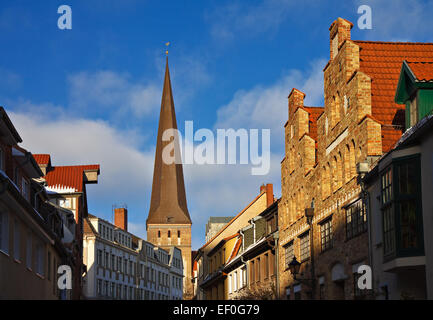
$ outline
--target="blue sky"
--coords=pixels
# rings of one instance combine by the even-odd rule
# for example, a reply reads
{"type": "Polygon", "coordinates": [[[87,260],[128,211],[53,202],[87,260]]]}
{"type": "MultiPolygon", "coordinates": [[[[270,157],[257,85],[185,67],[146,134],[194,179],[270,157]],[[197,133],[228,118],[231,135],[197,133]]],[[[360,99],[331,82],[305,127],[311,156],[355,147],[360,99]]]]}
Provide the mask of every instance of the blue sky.
{"type": "Polygon", "coordinates": [[[329,25],[339,16],[353,21],[352,39],[396,41],[431,41],[433,1],[384,1],[296,1],[292,0],[216,1],[61,0],[29,1],[0,2],[0,105],[4,106],[24,140],[22,145],[34,153],[50,153],[54,165],[101,163],[99,184],[88,187],[89,211],[108,220],[112,219],[111,209],[113,204],[127,203],[129,210],[129,230],[145,238],[145,223],[149,206],[156,135],[163,79],[165,42],[171,41],[169,57],[178,126],[182,131],[185,120],[194,120],[194,128],[271,128],[272,167],[268,176],[250,176],[250,166],[184,166],[188,205],[193,221],[193,249],[203,245],[205,224],[209,216],[235,215],[256,196],[262,183],[273,183],[276,196],[280,197],[280,162],[284,155],[283,126],[287,118],[287,95],[294,86],[307,93],[306,104],[315,106],[323,103],[322,70],[329,58],[329,25]],[[72,30],[58,30],[57,25],[57,9],[62,3],[72,7],[72,30]],[[358,8],[362,4],[372,5],[373,30],[357,29],[358,8]]]}

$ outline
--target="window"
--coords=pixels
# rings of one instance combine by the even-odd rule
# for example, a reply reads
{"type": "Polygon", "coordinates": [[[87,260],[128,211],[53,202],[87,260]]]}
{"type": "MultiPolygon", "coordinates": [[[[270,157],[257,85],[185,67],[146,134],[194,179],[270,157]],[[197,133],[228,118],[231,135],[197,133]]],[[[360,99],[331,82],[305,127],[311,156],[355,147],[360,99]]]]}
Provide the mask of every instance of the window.
{"type": "MultiPolygon", "coordinates": [[[[71,200],[66,198],[62,199],[59,199],[58,201],[58,205],[64,208],[71,208],[71,200]]],[[[104,233],[105,235],[105,226],[103,226],[104,233]]]]}
{"type": "Polygon", "coordinates": [[[241,273],[241,288],[245,287],[247,284],[247,270],[245,265],[243,268],[242,266],[241,273]]]}
{"type": "Polygon", "coordinates": [[[286,268],[288,268],[290,263],[293,259],[294,255],[294,242],[292,241],[285,246],[285,264],[286,268]]]}
{"type": "Polygon", "coordinates": [[[5,171],[5,167],[4,152],[2,148],[0,148],[0,170],[5,171]]]}
{"type": "Polygon", "coordinates": [[[301,300],[301,285],[298,285],[294,286],[294,299],[297,300],[301,300]]]}
{"type": "Polygon", "coordinates": [[[348,240],[354,237],[367,231],[367,217],[366,213],[365,206],[362,200],[360,200],[346,209],[346,237],[348,240]]]}
{"type": "Polygon", "coordinates": [[[410,102],[410,114],[409,118],[410,120],[410,127],[414,126],[418,121],[418,106],[416,97],[414,97],[410,102]]]}
{"type": "Polygon", "coordinates": [[[324,222],[320,225],[321,235],[321,251],[323,252],[333,247],[332,238],[332,218],[329,218],[324,222]]]}
{"type": "Polygon", "coordinates": [[[51,253],[52,252],[48,251],[47,258],[47,274],[48,280],[51,280],[51,253]]]}
{"type": "Polygon", "coordinates": [[[381,196],[383,220],[383,229],[384,255],[386,259],[392,258],[396,256],[414,256],[424,254],[423,229],[421,202],[421,186],[420,159],[418,155],[393,160],[393,164],[381,176],[381,196]]]}
{"type": "Polygon", "coordinates": [[[97,279],[97,293],[99,296],[102,295],[102,281],[101,279],[97,279]]]}
{"type": "Polygon", "coordinates": [[[30,195],[29,188],[29,182],[24,178],[22,178],[22,194],[25,199],[29,201],[30,200],[29,195],[30,195]]]}
{"type": "Polygon", "coordinates": [[[357,300],[361,300],[365,299],[367,294],[367,290],[365,289],[361,290],[358,285],[358,281],[361,276],[362,275],[356,272],[354,273],[353,274],[353,285],[354,299],[357,300]]]}
{"type": "Polygon", "coordinates": [[[265,254],[265,279],[268,279],[269,277],[269,255],[267,254],[265,254]]]}
{"type": "Polygon", "coordinates": [[[286,287],[286,299],[289,300],[290,300],[290,296],[291,292],[290,287],[286,287]]]}
{"type": "Polygon", "coordinates": [[[0,250],[6,253],[10,252],[9,251],[9,231],[8,214],[0,211],[0,250]]]}
{"type": "Polygon", "coordinates": [[[310,245],[309,232],[306,232],[304,235],[300,236],[300,256],[301,262],[302,262],[310,258],[310,245]]]}
{"type": "Polygon", "coordinates": [[[319,277],[319,298],[320,300],[324,300],[325,298],[325,280],[324,276],[320,276],[322,277],[319,277]]]}
{"type": "Polygon", "coordinates": [[[44,274],[44,270],[45,252],[44,247],[42,244],[38,244],[36,252],[36,271],[39,275],[43,276],[44,274]]]}
{"type": "Polygon", "coordinates": [[[168,238],[171,238],[171,232],[172,231],[168,230],[168,238]]]}
{"type": "Polygon", "coordinates": [[[250,270],[250,275],[251,283],[254,283],[255,281],[255,265],[254,261],[251,261],[250,264],[251,269],[250,270]]]}
{"type": "Polygon", "coordinates": [[[33,234],[29,233],[27,238],[26,251],[26,264],[27,268],[32,269],[32,235],[33,234]]]}
{"type": "Polygon", "coordinates": [[[386,256],[394,253],[395,249],[395,226],[394,217],[391,200],[392,200],[392,182],[391,167],[381,176],[381,197],[383,217],[383,235],[384,255],[386,256]]]}
{"type": "Polygon", "coordinates": [[[179,229],[177,232],[177,237],[180,238],[181,237],[181,233],[179,229]]]}
{"type": "Polygon", "coordinates": [[[14,259],[18,261],[19,261],[21,257],[20,254],[20,239],[21,241],[20,226],[18,220],[15,220],[14,225],[14,259]]]}
{"type": "Polygon", "coordinates": [[[256,281],[259,282],[261,281],[261,265],[260,261],[261,262],[260,258],[257,258],[257,274],[256,281]]]}
{"type": "Polygon", "coordinates": [[[162,231],[158,230],[158,238],[162,237],[161,236],[161,232],[162,231]]]}

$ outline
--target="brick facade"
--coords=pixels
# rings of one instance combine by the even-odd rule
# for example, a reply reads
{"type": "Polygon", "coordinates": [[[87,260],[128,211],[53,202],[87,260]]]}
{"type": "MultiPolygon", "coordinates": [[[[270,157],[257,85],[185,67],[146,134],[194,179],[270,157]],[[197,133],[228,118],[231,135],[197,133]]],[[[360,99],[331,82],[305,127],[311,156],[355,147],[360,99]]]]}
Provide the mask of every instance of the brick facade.
{"type": "Polygon", "coordinates": [[[355,298],[353,269],[359,263],[368,263],[368,237],[366,229],[355,237],[348,239],[347,234],[347,225],[345,205],[350,204],[361,197],[361,189],[357,181],[356,164],[381,155],[382,151],[382,140],[381,124],[371,116],[371,80],[369,76],[360,71],[360,59],[359,46],[350,40],[351,23],[339,17],[330,27],[330,48],[331,58],[324,70],[324,108],[304,107],[303,102],[305,94],[296,89],[292,90],[289,97],[289,120],[285,125],[286,147],[286,155],[281,165],[282,181],[282,196],[279,209],[280,243],[279,267],[280,271],[280,296],[285,298],[290,291],[290,298],[299,298],[350,299],[355,298]],[[287,264],[291,259],[286,259],[286,248],[293,244],[293,254],[301,263],[301,277],[315,279],[313,286],[308,282],[303,284],[293,279],[287,264]],[[309,232],[313,232],[313,242],[311,247],[314,264],[314,271],[311,267],[311,257],[301,261],[301,237],[309,236],[309,232]],[[314,217],[311,231],[304,214],[304,209],[314,207],[314,217]],[[326,226],[331,237],[329,245],[323,239],[326,226]],[[295,295],[294,285],[299,285],[302,289],[295,295]]]}

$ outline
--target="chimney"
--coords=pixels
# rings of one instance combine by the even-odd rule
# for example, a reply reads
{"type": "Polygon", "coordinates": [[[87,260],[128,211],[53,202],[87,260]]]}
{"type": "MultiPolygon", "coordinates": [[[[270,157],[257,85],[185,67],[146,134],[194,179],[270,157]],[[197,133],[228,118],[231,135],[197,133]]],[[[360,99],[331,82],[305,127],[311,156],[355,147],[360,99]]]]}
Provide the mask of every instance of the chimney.
{"type": "Polygon", "coordinates": [[[264,183],[260,188],[260,193],[265,192],[266,194],[266,201],[267,205],[266,206],[268,207],[274,203],[273,185],[274,184],[268,184],[264,185],[264,183]]]}
{"type": "Polygon", "coordinates": [[[115,208],[114,210],[115,216],[115,220],[114,222],[115,226],[126,231],[127,231],[127,209],[125,208],[115,208]]]}
{"type": "Polygon", "coordinates": [[[304,102],[305,94],[299,90],[295,88],[293,88],[288,97],[289,111],[289,118],[290,118],[298,107],[302,107],[304,106],[304,102]]]}
{"type": "Polygon", "coordinates": [[[341,44],[345,41],[351,39],[351,31],[353,24],[345,19],[339,18],[334,21],[331,25],[329,29],[330,33],[330,60],[333,60],[338,53],[338,49],[341,44]]]}

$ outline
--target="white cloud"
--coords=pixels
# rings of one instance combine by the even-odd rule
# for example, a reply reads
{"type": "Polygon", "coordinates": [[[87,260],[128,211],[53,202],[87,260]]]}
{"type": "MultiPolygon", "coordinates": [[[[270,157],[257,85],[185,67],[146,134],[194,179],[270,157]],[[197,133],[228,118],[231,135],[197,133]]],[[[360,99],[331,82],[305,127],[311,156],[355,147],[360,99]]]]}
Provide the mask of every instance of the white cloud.
{"type": "Polygon", "coordinates": [[[136,116],[141,117],[150,114],[158,109],[160,104],[161,92],[160,86],[153,83],[149,83],[145,85],[133,83],[128,74],[123,74],[108,70],[93,72],[82,72],[68,76],[70,102],[71,106],[82,108],[106,107],[105,112],[113,111],[118,113],[120,109],[124,113],[131,111],[136,116]]]}
{"type": "MultiPolygon", "coordinates": [[[[94,186],[89,185],[87,189],[90,194],[88,203],[95,204],[89,209],[102,210],[106,211],[93,213],[111,219],[111,206],[116,203],[131,203],[133,208],[146,206],[150,192],[152,178],[154,155],[153,146],[144,151],[138,149],[142,139],[137,133],[130,131],[121,131],[110,126],[107,122],[73,118],[65,118],[51,119],[43,116],[38,116],[34,113],[16,112],[8,112],[11,119],[23,139],[23,146],[33,153],[48,153],[52,155],[52,165],[101,164],[101,173],[98,184],[94,186]]],[[[134,212],[133,214],[138,214],[141,221],[145,220],[146,214],[134,212]]]]}
{"type": "Polygon", "coordinates": [[[322,70],[326,63],[325,59],[320,59],[313,62],[308,71],[291,70],[284,76],[272,85],[268,86],[257,86],[248,91],[242,90],[236,92],[233,98],[228,104],[221,107],[217,112],[217,120],[214,128],[267,128],[271,129],[271,149],[273,145],[284,145],[284,124],[287,120],[288,116],[288,102],[287,97],[293,87],[294,87],[306,93],[305,105],[318,106],[322,105],[323,95],[323,74],[322,70]]]}
{"type": "Polygon", "coordinates": [[[215,37],[221,39],[229,39],[233,38],[235,34],[240,33],[250,36],[268,31],[275,31],[286,18],[294,4],[299,4],[292,0],[263,0],[255,6],[248,2],[231,2],[229,5],[218,8],[208,15],[208,20],[212,21],[211,34],[215,37]]]}

